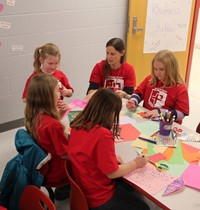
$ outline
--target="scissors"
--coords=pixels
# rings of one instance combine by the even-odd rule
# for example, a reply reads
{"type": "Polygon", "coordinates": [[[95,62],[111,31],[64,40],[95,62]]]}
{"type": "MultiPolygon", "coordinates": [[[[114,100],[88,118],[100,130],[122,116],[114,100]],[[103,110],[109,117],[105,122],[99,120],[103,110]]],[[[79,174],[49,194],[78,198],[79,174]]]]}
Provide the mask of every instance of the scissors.
{"type": "Polygon", "coordinates": [[[182,129],[177,127],[173,127],[173,131],[176,135],[177,134],[182,132],[182,129]]]}
{"type": "Polygon", "coordinates": [[[150,160],[148,161],[153,164],[156,168],[158,171],[168,170],[169,169],[168,165],[167,165],[163,163],[154,162],[150,160]]]}

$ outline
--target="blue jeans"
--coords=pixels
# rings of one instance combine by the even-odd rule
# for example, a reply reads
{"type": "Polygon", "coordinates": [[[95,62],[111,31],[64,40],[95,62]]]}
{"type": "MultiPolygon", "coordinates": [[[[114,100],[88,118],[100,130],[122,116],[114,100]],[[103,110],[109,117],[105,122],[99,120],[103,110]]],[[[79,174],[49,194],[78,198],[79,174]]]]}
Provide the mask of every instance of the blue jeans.
{"type": "Polygon", "coordinates": [[[124,182],[120,179],[117,179],[116,189],[115,193],[111,199],[99,207],[91,208],[88,210],[150,210],[149,206],[140,198],[137,195],[138,192],[136,191],[130,186],[124,182]]]}

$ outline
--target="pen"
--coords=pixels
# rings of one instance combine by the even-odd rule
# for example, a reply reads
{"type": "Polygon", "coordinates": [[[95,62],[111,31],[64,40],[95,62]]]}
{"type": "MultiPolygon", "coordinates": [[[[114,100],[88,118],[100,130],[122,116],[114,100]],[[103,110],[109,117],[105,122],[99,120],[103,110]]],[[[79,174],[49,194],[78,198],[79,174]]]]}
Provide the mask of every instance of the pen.
{"type": "Polygon", "coordinates": [[[150,139],[142,137],[139,136],[138,138],[145,141],[155,144],[157,144],[156,141],[155,141],[152,139],[150,139]]]}

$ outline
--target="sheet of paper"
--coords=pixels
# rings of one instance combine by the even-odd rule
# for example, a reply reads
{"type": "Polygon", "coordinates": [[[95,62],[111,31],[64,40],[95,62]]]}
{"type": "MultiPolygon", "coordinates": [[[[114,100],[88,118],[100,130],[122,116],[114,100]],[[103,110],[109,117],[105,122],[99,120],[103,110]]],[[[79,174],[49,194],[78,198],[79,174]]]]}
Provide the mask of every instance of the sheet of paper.
{"type": "Polygon", "coordinates": [[[134,125],[141,133],[145,135],[150,136],[157,132],[158,132],[159,128],[159,124],[158,122],[150,121],[143,121],[145,122],[141,122],[134,125]]]}
{"type": "Polygon", "coordinates": [[[185,185],[196,189],[200,189],[200,166],[194,164],[190,164],[187,168],[183,173],[181,177],[184,179],[185,183],[185,185]]]}
{"type": "Polygon", "coordinates": [[[129,123],[133,125],[136,124],[136,120],[127,116],[123,115],[125,116],[120,116],[120,117],[119,121],[120,125],[127,124],[129,123]]]}
{"type": "Polygon", "coordinates": [[[156,167],[149,163],[150,164],[148,164],[142,168],[137,169],[130,173],[124,176],[127,179],[147,192],[152,195],[156,194],[157,193],[168,186],[171,182],[173,182],[176,178],[170,175],[164,171],[158,171],[156,168],[156,167]]]}
{"type": "Polygon", "coordinates": [[[166,159],[165,158],[165,157],[162,153],[159,153],[149,156],[149,159],[154,162],[158,162],[158,161],[166,159]]]}
{"type": "Polygon", "coordinates": [[[139,140],[141,139],[137,139],[135,140],[131,143],[132,144],[130,145],[138,148],[147,149],[147,142],[143,141],[139,140]]]}
{"type": "Polygon", "coordinates": [[[139,132],[133,125],[129,124],[122,124],[124,125],[120,125],[119,128],[119,136],[120,136],[119,140],[125,141],[137,139],[137,138],[140,134],[140,130],[139,132]]]}

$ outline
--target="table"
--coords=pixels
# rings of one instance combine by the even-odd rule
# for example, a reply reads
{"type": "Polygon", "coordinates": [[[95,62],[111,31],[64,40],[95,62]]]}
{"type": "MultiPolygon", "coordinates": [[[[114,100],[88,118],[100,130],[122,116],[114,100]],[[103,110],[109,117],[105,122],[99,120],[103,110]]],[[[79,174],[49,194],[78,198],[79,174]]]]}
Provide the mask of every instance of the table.
{"type": "MultiPolygon", "coordinates": [[[[152,195],[146,191],[145,191],[139,186],[137,186],[124,178],[122,178],[153,202],[163,209],[182,210],[182,209],[187,210],[199,210],[200,208],[200,191],[192,188],[187,187],[182,191],[178,193],[172,195],[166,196],[162,196],[163,193],[165,189],[154,195],[152,195]]],[[[120,155],[124,161],[125,162],[132,160],[136,157],[137,153],[135,148],[131,145],[132,141],[125,141],[127,142],[123,142],[117,143],[115,144],[116,152],[116,153],[120,155]]],[[[187,132],[194,133],[200,137],[200,135],[196,133],[181,125],[182,131],[187,132]]],[[[62,120],[66,127],[68,128],[69,124],[68,117],[66,117],[62,120]]],[[[195,143],[189,142],[187,143],[196,147],[200,148],[200,143],[195,143]]],[[[145,119],[140,118],[136,119],[137,123],[145,121],[145,119]]],[[[123,101],[123,110],[126,109],[125,106],[126,101],[124,99],[123,101]]],[[[180,127],[181,126],[175,123],[174,122],[174,126],[178,126],[180,127]]]]}
{"type": "MultiPolygon", "coordinates": [[[[180,192],[173,194],[174,195],[162,196],[162,195],[165,189],[154,195],[152,195],[144,190],[138,186],[123,178],[126,181],[144,195],[156,204],[163,209],[182,210],[182,209],[189,210],[195,210],[200,209],[200,191],[193,188],[190,188],[186,186],[184,190],[180,192]]],[[[131,145],[132,141],[125,141],[127,142],[123,142],[117,143],[115,145],[116,149],[116,153],[120,155],[124,161],[125,162],[129,161],[135,158],[137,154],[136,152],[136,148],[132,147],[131,145]]],[[[200,139],[200,135],[193,131],[181,125],[174,123],[174,126],[178,126],[182,128],[183,132],[186,132],[193,133],[199,137],[200,139]]],[[[189,144],[195,147],[200,148],[200,142],[186,142],[189,144]]],[[[142,120],[140,119],[136,121],[140,122],[142,120]]]]}

